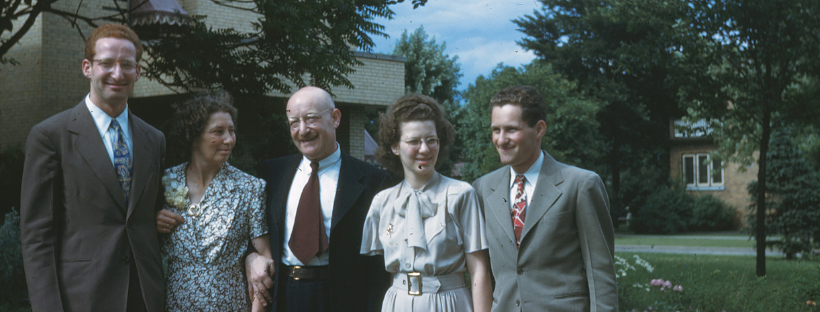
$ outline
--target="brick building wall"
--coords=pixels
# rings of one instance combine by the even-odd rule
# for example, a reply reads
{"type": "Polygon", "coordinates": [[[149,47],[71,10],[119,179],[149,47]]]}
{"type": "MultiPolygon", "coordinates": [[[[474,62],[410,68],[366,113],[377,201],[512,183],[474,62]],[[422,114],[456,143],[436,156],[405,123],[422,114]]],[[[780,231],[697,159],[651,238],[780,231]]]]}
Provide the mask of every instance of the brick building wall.
{"type": "MultiPolygon", "coordinates": [[[[748,207],[752,202],[746,188],[750,182],[756,180],[758,169],[756,165],[741,171],[741,164],[729,162],[724,162],[723,166],[724,168],[723,172],[724,188],[720,190],[707,190],[687,191],[691,194],[698,196],[704,194],[709,194],[721,200],[728,205],[736,209],[738,221],[744,224],[748,211],[748,207]]],[[[717,150],[717,146],[713,143],[709,142],[691,142],[679,141],[670,148],[670,177],[673,179],[683,180],[683,154],[709,153],[717,150]]],[[[758,158],[757,152],[754,157],[758,158]]]]}

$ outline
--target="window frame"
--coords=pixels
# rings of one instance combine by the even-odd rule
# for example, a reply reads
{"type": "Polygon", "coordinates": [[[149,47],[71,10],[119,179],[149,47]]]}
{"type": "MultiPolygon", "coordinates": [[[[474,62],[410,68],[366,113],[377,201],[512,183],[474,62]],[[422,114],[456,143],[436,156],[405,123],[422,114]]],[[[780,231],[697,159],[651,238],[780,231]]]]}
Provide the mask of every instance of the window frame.
{"type": "Polygon", "coordinates": [[[709,153],[684,153],[681,157],[681,161],[682,177],[686,186],[686,190],[696,190],[700,191],[715,190],[725,190],[725,171],[722,165],[722,161],[720,162],[721,168],[718,170],[714,170],[714,163],[709,153]],[[704,168],[701,166],[706,166],[707,182],[700,182],[701,172],[704,168]],[[692,173],[688,172],[687,158],[691,159],[692,173]],[[706,157],[706,165],[699,161],[702,157],[706,157]],[[719,173],[720,182],[715,182],[715,178],[718,177],[719,173]],[[691,183],[687,178],[690,174],[692,178],[691,183]]]}

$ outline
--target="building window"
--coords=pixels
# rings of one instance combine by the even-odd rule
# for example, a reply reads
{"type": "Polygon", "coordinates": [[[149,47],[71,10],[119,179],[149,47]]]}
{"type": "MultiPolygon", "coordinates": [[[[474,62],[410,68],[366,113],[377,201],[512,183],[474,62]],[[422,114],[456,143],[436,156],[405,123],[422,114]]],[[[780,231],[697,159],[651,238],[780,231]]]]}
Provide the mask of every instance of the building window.
{"type": "Polygon", "coordinates": [[[724,184],[722,163],[717,160],[712,160],[708,153],[701,153],[699,154],[684,154],[682,159],[683,169],[683,175],[686,185],[686,190],[724,190],[724,184]]]}

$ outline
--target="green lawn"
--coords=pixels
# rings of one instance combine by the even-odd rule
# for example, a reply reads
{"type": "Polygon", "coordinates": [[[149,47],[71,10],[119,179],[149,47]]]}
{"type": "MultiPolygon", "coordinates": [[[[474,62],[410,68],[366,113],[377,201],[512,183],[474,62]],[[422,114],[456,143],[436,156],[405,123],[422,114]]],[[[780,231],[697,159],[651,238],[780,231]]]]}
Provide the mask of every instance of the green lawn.
{"type": "Polygon", "coordinates": [[[755,240],[738,239],[697,238],[667,237],[660,236],[628,236],[624,237],[615,237],[615,245],[644,245],[667,246],[690,246],[713,247],[744,247],[753,248],[755,244],[755,240]]]}
{"type": "MultiPolygon", "coordinates": [[[[759,311],[763,312],[792,311],[820,311],[820,307],[812,307],[806,303],[810,300],[820,303],[820,261],[787,261],[780,258],[767,258],[767,277],[757,278],[755,274],[755,258],[751,256],[718,256],[617,252],[616,256],[626,260],[635,270],[625,269],[626,275],[618,277],[620,311],[649,311],[649,306],[654,311],[759,311]],[[671,290],[661,291],[659,287],[649,286],[651,279],[663,279],[683,287],[683,291],[679,292],[671,290]],[[636,263],[633,255],[638,255],[654,267],[652,273],[636,263]]],[[[624,268],[623,264],[618,264],[615,269],[624,268]]]]}

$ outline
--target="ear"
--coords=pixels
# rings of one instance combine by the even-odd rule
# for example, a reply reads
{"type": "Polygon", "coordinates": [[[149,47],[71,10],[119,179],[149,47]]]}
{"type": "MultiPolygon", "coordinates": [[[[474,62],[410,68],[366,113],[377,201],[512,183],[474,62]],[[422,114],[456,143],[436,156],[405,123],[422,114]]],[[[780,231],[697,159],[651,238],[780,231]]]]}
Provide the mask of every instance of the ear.
{"type": "Polygon", "coordinates": [[[85,58],[82,62],[82,69],[84,76],[85,76],[90,79],[91,77],[91,67],[92,65],[90,60],[86,59],[85,58]]]}
{"type": "Polygon", "coordinates": [[[399,143],[396,143],[391,146],[392,153],[398,156],[400,155],[398,144],[399,143]]]}
{"type": "Polygon", "coordinates": [[[541,138],[545,135],[546,131],[546,124],[544,120],[540,120],[535,124],[536,135],[540,141],[541,138]]]}
{"type": "Polygon", "coordinates": [[[141,73],[141,67],[139,63],[140,62],[137,62],[136,71],[136,76],[134,80],[135,81],[139,80],[141,73]]]}
{"type": "Polygon", "coordinates": [[[335,107],[331,113],[331,116],[333,120],[333,124],[335,130],[336,129],[339,127],[341,120],[341,113],[339,109],[336,108],[335,107]]]}

